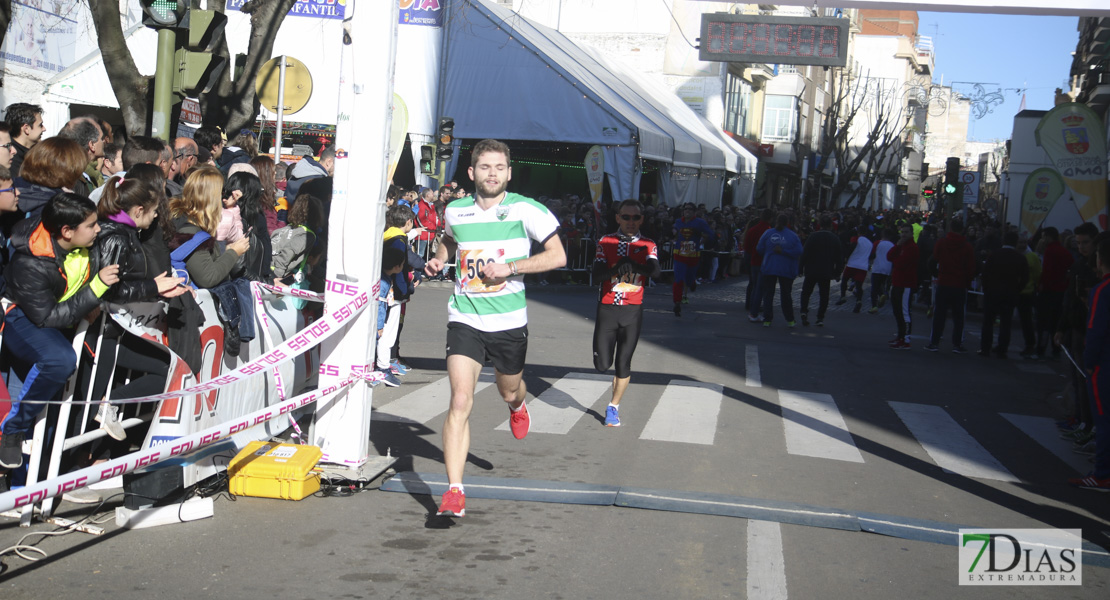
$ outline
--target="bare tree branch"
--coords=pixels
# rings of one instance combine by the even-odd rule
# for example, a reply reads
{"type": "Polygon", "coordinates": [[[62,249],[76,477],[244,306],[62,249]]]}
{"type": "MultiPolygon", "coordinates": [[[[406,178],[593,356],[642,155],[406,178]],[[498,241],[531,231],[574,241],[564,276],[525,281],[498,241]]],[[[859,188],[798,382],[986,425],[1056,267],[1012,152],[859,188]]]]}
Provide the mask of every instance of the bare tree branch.
{"type": "Polygon", "coordinates": [[[891,161],[901,157],[902,136],[909,123],[898,90],[884,85],[882,79],[876,79],[861,71],[841,71],[833,80],[834,99],[824,116],[823,135],[819,145],[820,160],[816,166],[818,181],[832,159],[835,163],[836,178],[831,190],[831,197],[835,200],[850,192],[845,205],[860,204],[877,181],[892,168],[891,161]],[[853,135],[861,121],[866,124],[862,139],[853,135]]]}
{"type": "MultiPolygon", "coordinates": [[[[230,55],[226,41],[222,36],[214,54],[226,58],[229,64],[220,77],[220,81],[212,93],[202,95],[200,99],[205,124],[222,126],[228,132],[251,126],[259,113],[260,105],[255,92],[255,80],[262,65],[272,57],[274,43],[280,25],[297,0],[250,0],[242,6],[241,11],[251,16],[251,27],[245,64],[242,73],[232,82],[231,75],[235,67],[233,59],[230,55]]],[[[223,12],[225,4],[217,3],[216,10],[223,12]]]]}
{"type": "Polygon", "coordinates": [[[0,0],[0,45],[2,45],[11,21],[11,12],[12,14],[11,0],[0,0]]]}
{"type": "Polygon", "coordinates": [[[110,82],[124,119],[125,128],[129,135],[141,135],[149,132],[148,113],[148,94],[151,78],[140,75],[124,38],[118,0],[85,0],[89,5],[96,31],[97,41],[110,82]]]}

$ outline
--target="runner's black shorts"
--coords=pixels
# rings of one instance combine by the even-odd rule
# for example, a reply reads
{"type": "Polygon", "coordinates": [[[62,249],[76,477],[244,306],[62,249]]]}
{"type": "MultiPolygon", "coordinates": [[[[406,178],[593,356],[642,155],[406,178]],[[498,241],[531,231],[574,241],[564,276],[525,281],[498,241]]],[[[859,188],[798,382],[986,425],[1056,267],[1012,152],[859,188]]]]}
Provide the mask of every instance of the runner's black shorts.
{"type": "Polygon", "coordinates": [[[449,322],[446,340],[446,356],[461,355],[471,358],[480,364],[490,361],[498,372],[504,375],[513,375],[523,372],[527,348],[527,326],[496,332],[481,331],[463,323],[449,322]]]}
{"type": "Polygon", "coordinates": [[[597,309],[593,344],[595,368],[604,374],[615,362],[615,373],[617,378],[624,379],[631,375],[631,360],[639,339],[643,315],[643,305],[612,305],[599,303],[597,309]]]}

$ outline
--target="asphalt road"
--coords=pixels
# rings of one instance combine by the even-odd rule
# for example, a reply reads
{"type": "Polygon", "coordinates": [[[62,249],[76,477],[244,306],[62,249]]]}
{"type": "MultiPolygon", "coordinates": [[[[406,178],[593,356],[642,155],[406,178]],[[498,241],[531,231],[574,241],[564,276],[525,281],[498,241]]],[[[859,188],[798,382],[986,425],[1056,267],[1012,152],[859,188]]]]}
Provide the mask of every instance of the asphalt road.
{"type": "MultiPolygon", "coordinates": [[[[535,430],[521,442],[502,428],[508,413],[492,386],[477,395],[467,476],[499,479],[507,485],[529,480],[641,488],[663,495],[707,494],[785,507],[805,505],[822,514],[865,512],[963,526],[1018,528],[1081,528],[1087,541],[1110,547],[1110,495],[1069,488],[1063,481],[1086,466],[1060,439],[1034,437],[1038,428],[1062,415],[1065,365],[952,354],[947,340],[939,353],[887,349],[894,325],[888,307],[876,315],[850,313],[851,304],[832,308],[824,326],[787,328],[779,314],[770,329],[748,323],[739,303],[743,283],[701,285],[679,319],[671,313],[669,286],[650,290],[631,385],[622,404],[620,429],[602,426],[608,388],[592,367],[591,342],[596,290],[581,286],[529,286],[530,343],[526,376],[535,430]]],[[[124,532],[107,523],[108,533],[98,538],[77,533],[38,542],[50,557],[35,564],[12,557],[0,579],[3,598],[66,597],[162,598],[227,596],[249,598],[790,598],[1107,597],[1110,568],[1086,565],[1082,587],[959,587],[956,546],[788,522],[623,507],[469,498],[465,519],[435,518],[436,495],[366,491],[344,498],[311,498],[298,502],[220,496],[211,520],[124,532]]],[[[376,387],[371,440],[378,453],[399,456],[396,471],[442,475],[440,431],[447,404],[443,353],[447,288],[429,285],[417,290],[402,336],[402,353],[414,369],[399,388],[376,387]]],[[[0,524],[0,546],[12,545],[25,531],[6,521],[0,524]]],[[[63,503],[63,513],[82,517],[90,510],[63,503]]],[[[923,309],[915,311],[919,333],[927,332],[923,309]]],[[[968,347],[978,347],[976,331],[968,331],[968,347]]]]}

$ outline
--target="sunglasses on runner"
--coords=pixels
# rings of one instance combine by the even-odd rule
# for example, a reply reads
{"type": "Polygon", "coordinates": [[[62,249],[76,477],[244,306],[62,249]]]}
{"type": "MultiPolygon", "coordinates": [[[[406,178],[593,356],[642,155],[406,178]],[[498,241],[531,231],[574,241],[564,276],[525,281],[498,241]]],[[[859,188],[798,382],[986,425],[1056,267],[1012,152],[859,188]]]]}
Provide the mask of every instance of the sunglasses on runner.
{"type": "Polygon", "coordinates": [[[624,214],[626,215],[619,215],[619,218],[626,221],[638,221],[642,219],[642,215],[636,214],[638,215],[630,215],[624,214]]]}

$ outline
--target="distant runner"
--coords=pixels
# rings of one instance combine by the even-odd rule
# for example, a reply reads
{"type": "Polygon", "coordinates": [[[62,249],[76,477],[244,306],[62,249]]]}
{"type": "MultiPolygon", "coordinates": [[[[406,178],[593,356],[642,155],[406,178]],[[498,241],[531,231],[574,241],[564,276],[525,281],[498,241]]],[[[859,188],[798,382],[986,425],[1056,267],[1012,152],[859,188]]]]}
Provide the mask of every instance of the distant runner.
{"type": "Polygon", "coordinates": [[[596,317],[593,344],[594,366],[600,372],[605,373],[617,358],[612,387],[612,399],[606,410],[605,425],[609,427],[620,427],[618,410],[621,399],[630,382],[631,360],[639,338],[643,312],[642,307],[643,289],[648,277],[657,278],[661,271],[655,242],[640,236],[640,228],[643,219],[641,202],[629,199],[620,203],[617,212],[619,228],[616,233],[605,235],[599,240],[593,269],[595,277],[601,280],[600,294],[596,317]]]}
{"type": "Polygon", "coordinates": [[[686,302],[685,289],[688,284],[691,291],[696,291],[696,275],[700,260],[700,249],[703,241],[716,235],[705,220],[696,217],[694,204],[688,203],[683,208],[683,217],[674,223],[674,268],[672,289],[675,315],[681,317],[681,304],[686,302]]]}

